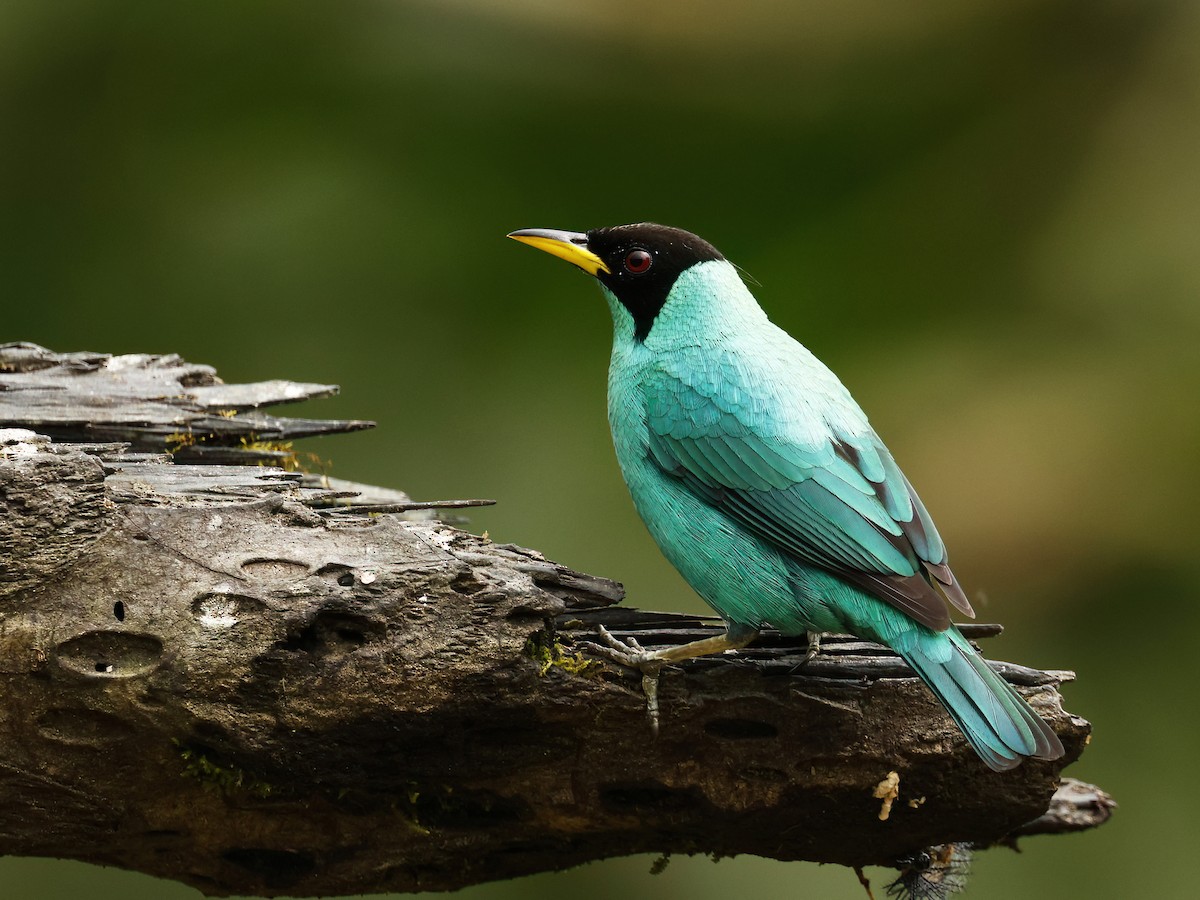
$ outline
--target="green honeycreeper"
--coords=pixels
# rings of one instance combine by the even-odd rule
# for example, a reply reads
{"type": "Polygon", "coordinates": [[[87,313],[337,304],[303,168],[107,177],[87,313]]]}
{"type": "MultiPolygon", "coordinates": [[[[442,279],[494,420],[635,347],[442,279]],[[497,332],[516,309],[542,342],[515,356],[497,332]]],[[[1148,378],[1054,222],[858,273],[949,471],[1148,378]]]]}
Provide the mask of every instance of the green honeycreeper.
{"type": "Polygon", "coordinates": [[[638,512],[666,557],[727,624],[724,635],[651,652],[602,632],[605,656],[643,671],[653,715],[656,711],[655,679],[663,664],[748,645],[763,626],[809,636],[811,657],[822,633],[848,633],[887,645],[903,657],[940,700],[983,761],[994,770],[1012,769],[1026,756],[1055,759],[1065,752],[1055,733],[970,645],[950,620],[950,607],[975,615],[948,564],[944,543],[916,493],[845,387],[813,354],[769,320],[731,265],[712,245],[687,231],[644,222],[578,233],[543,229],[520,230],[508,236],[569,261],[596,278],[613,314],[614,336],[608,383],[608,412],[616,456],[638,512]]]}

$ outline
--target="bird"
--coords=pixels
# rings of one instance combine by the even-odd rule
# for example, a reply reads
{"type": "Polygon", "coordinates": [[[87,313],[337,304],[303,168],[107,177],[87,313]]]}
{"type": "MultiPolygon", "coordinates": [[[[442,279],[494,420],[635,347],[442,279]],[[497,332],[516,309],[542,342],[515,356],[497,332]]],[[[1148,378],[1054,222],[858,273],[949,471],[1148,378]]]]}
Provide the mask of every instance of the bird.
{"type": "Polygon", "coordinates": [[[637,511],[665,557],[726,624],[722,635],[651,651],[600,629],[602,656],[641,671],[653,721],[657,721],[657,677],[663,665],[749,645],[765,627],[809,639],[807,659],[818,652],[821,634],[846,633],[888,646],[929,686],[983,762],[996,772],[1011,769],[1028,757],[1058,759],[1065,751],[1054,731],[966,640],[951,618],[951,609],[974,618],[972,607],[948,563],[945,545],[926,508],[857,403],[835,374],[788,333],[771,322],[732,264],[712,244],[687,231],[653,223],[637,223],[577,232],[541,228],[516,230],[507,236],[570,262],[597,280],[613,317],[613,341],[608,378],[608,416],[617,460],[637,511]]]}

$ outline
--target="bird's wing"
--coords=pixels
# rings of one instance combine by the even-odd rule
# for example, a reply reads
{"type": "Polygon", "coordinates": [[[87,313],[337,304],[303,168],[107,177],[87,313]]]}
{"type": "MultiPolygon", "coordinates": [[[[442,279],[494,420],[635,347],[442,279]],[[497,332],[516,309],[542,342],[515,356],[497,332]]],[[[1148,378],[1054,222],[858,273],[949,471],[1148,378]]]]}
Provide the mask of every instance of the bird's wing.
{"type": "Polygon", "coordinates": [[[694,360],[655,371],[645,382],[650,457],[665,473],[681,479],[693,492],[762,537],[803,562],[828,570],[876,595],[931,628],[942,630],[950,624],[947,602],[971,617],[975,614],[947,564],[943,543],[922,502],[848,393],[828,370],[804,351],[803,372],[788,371],[793,365],[746,372],[736,358],[694,360]]]}

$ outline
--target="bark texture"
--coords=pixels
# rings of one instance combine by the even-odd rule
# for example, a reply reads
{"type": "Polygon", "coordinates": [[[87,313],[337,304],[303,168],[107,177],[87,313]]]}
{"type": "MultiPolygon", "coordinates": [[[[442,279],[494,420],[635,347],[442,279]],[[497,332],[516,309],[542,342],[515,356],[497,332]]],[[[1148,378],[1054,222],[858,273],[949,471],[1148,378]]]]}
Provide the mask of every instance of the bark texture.
{"type": "MultiPolygon", "coordinates": [[[[662,732],[652,738],[636,675],[580,656],[572,646],[601,624],[650,646],[711,634],[714,621],[616,607],[622,586],[456,529],[398,491],[353,485],[253,462],[294,463],[289,437],[369,426],[271,417],[259,407],[333,392],[327,385],[222,385],[211,369],[171,357],[58,354],[22,343],[0,346],[0,535],[0,853],[72,857],[185,881],[209,894],[304,895],[447,889],[634,852],[744,854],[855,865],[890,864],[934,844],[1011,842],[1014,835],[1090,828],[1106,819],[1112,802],[1091,785],[1060,787],[1060,771],[1081,753],[1091,726],[1062,710],[1059,687],[1071,674],[997,665],[1059,733],[1068,755],[994,774],[978,760],[922,683],[887,649],[850,638],[825,640],[822,655],[797,672],[804,643],[770,634],[745,651],[687,663],[662,675],[662,732]]],[[[976,625],[975,638],[999,633],[976,625]]]]}

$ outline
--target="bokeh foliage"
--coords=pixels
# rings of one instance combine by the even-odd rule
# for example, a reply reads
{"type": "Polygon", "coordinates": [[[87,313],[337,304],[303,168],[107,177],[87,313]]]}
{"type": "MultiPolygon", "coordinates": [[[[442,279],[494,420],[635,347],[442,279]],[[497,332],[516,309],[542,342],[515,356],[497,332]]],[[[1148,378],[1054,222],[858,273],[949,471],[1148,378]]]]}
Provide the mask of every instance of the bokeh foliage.
{"type": "MultiPolygon", "coordinates": [[[[991,652],[1028,663],[1079,670],[1069,706],[1097,724],[1096,740],[1075,773],[1105,785],[1123,804],[1116,820],[1095,835],[1028,842],[1021,857],[995,850],[979,859],[971,897],[1192,897],[1190,778],[1197,731],[1186,661],[1198,620],[1194,511],[1200,498],[1200,355],[1200,6],[1191,2],[1049,0],[741,2],[488,0],[208,3],[3,0],[0,12],[0,339],[115,352],[177,352],[239,381],[280,377],[341,383],[344,394],[304,412],[378,419],[378,431],[314,445],[342,477],[402,487],[422,499],[491,495],[501,505],[473,516],[475,527],[627,584],[635,605],[699,611],[700,604],[657,554],[634,515],[611,457],[602,404],[609,324],[600,297],[582,275],[501,238],[518,226],[587,227],[652,218],[705,235],[752,276],[768,312],[832,365],[856,394],[935,514],[965,587],[1009,632],[991,652]]],[[[849,872],[752,860],[677,860],[653,878],[648,857],[463,892],[468,898],[653,896],[861,897],[849,872]]],[[[195,897],[193,890],[75,864],[4,859],[0,874],[15,897],[195,897]]]]}

